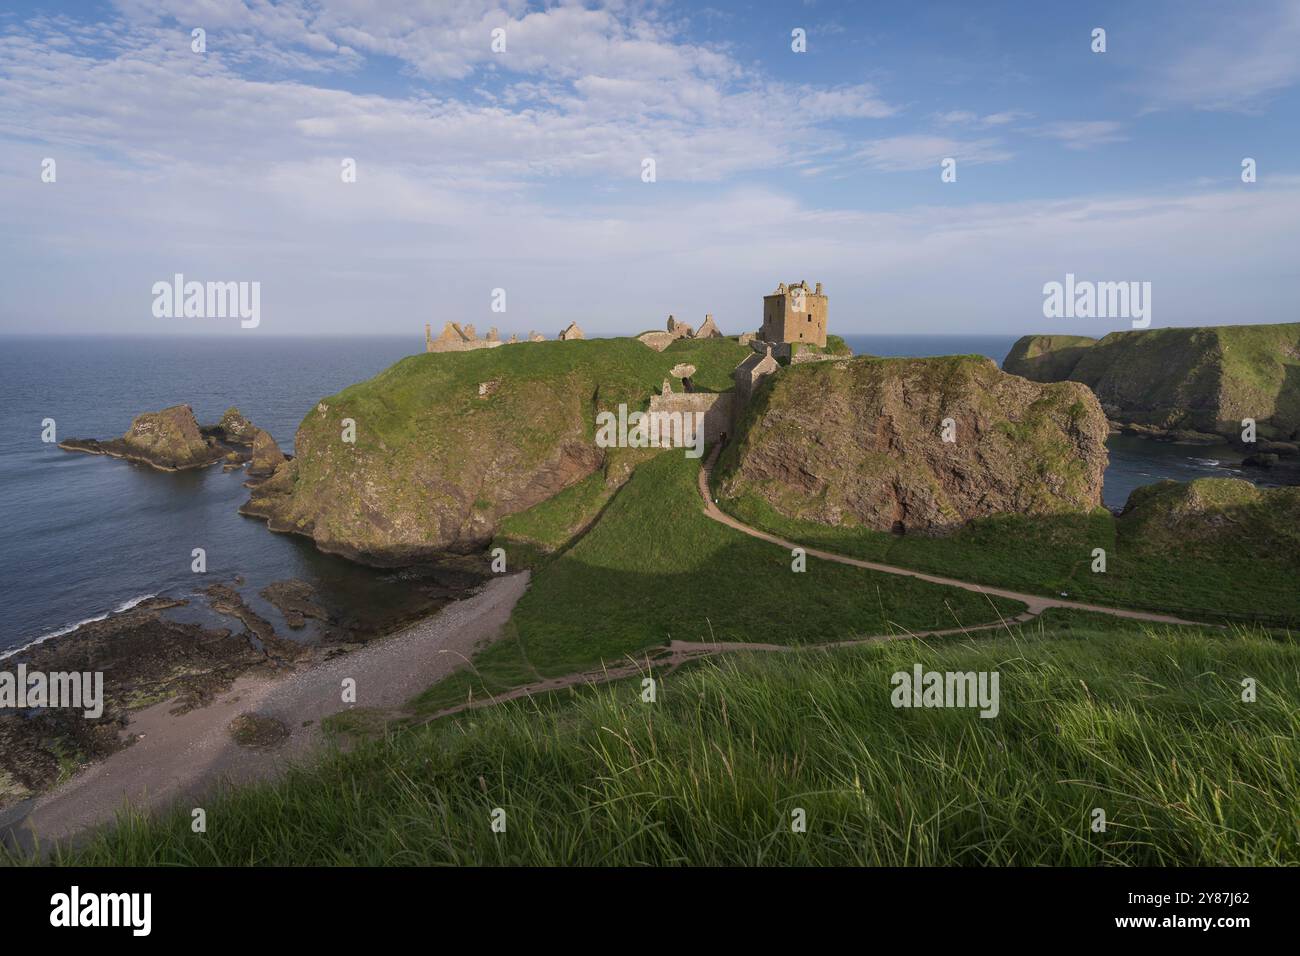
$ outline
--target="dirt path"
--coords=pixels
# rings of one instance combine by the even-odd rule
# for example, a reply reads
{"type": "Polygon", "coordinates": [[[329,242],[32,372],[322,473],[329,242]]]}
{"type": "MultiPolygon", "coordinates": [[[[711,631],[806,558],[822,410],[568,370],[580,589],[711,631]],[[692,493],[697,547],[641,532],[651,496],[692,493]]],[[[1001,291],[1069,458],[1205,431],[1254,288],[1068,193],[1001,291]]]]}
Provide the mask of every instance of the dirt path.
{"type": "Polygon", "coordinates": [[[902,567],[871,562],[798,544],[749,526],[721,511],[710,496],[709,481],[720,447],[716,447],[700,471],[698,486],[704,502],[704,513],[713,520],[750,536],[779,546],[788,550],[800,547],[810,557],[894,575],[910,577],[933,583],[1014,600],[1024,603],[1034,616],[1049,608],[1063,608],[1102,614],[1128,619],[1159,623],[1204,626],[1203,622],[1195,622],[1168,615],[1090,604],[1009,590],[926,573],[902,567]]]}
{"type": "Polygon", "coordinates": [[[808,645],[789,645],[749,642],[690,642],[673,640],[666,647],[616,666],[543,680],[493,696],[470,701],[444,709],[417,722],[422,724],[455,714],[529,696],[580,686],[594,686],[642,674],[648,676],[653,669],[668,675],[686,662],[706,657],[735,652],[803,652],[866,645],[892,640],[962,635],[1009,627],[1014,623],[1025,623],[1037,617],[1037,612],[1027,611],[1013,619],[975,626],[923,631],[907,631],[808,645]]]}
{"type": "Polygon", "coordinates": [[[463,703],[437,712],[421,721],[425,723],[454,714],[528,696],[579,686],[592,686],[649,672],[652,668],[669,672],[689,661],[712,655],[748,651],[779,652],[818,650],[864,645],[890,640],[950,636],[1006,628],[1011,624],[1032,621],[1048,608],[1065,608],[1154,623],[1195,626],[1212,626],[1167,615],[1095,605],[1015,591],[929,574],[906,568],[876,563],[800,545],[751,527],[722,512],[709,496],[709,481],[720,447],[715,448],[701,469],[698,486],[707,516],[732,529],[789,550],[801,546],[807,555],[820,559],[1018,601],[1026,605],[1026,611],[1011,620],[969,627],[885,634],[812,645],[789,645],[735,642],[694,643],[674,640],[666,647],[616,666],[543,680],[496,695],[463,703]]]}
{"type": "Polygon", "coordinates": [[[88,767],[57,788],[0,814],[0,839],[25,848],[64,839],[110,820],[128,801],[135,809],[156,810],[179,800],[197,802],[219,785],[275,777],[293,761],[307,757],[322,741],[321,720],[352,707],[341,699],[344,678],[355,680],[357,708],[397,708],[462,665],[482,642],[496,637],[528,585],[528,572],[491,579],[477,594],[444,607],[440,612],[406,630],[362,648],[278,678],[242,678],[209,705],[180,715],[171,715],[172,702],[158,704],[133,714],[125,733],[138,738],[132,745],[88,767]],[[247,712],[278,720],[289,732],[275,748],[253,749],[235,744],[228,730],[231,721],[247,712]]]}

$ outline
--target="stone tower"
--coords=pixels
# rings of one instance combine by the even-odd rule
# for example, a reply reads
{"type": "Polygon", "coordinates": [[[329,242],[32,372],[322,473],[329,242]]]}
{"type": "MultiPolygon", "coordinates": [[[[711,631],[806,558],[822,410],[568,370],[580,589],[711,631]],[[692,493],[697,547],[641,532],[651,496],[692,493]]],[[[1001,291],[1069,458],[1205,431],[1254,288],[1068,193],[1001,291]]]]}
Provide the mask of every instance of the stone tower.
{"type": "Polygon", "coordinates": [[[780,283],[774,293],[764,296],[763,319],[760,336],[764,341],[774,343],[798,343],[825,347],[827,331],[827,298],[819,281],[814,289],[809,289],[805,280],[797,284],[780,283]]]}

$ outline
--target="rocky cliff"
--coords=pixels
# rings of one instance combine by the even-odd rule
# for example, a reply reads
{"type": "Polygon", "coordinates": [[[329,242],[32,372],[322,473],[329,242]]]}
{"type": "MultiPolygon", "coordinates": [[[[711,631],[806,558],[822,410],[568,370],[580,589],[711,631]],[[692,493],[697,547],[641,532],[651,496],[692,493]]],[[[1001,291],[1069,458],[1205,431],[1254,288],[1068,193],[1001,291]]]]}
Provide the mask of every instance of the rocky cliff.
{"type": "Polygon", "coordinates": [[[261,430],[243,415],[238,408],[232,406],[226,410],[222,417],[212,430],[217,433],[229,443],[239,445],[253,445],[257,435],[261,430]]]}
{"type": "Polygon", "coordinates": [[[942,533],[977,517],[1009,512],[1034,514],[1089,510],[1100,505],[1108,423],[1090,390],[1074,383],[1040,384],[1001,372],[992,361],[972,355],[925,359],[857,359],[791,366],[758,391],[738,430],[738,441],[724,453],[719,466],[719,492],[724,499],[755,495],[787,517],[835,525],[863,526],[884,531],[942,533]],[[945,421],[950,419],[952,442],[944,441],[945,421]]]}
{"type": "Polygon", "coordinates": [[[320,401],[301,423],[295,439],[295,456],[255,489],[243,513],[266,518],[272,529],[308,535],[324,550],[379,564],[401,564],[439,553],[476,550],[490,541],[503,517],[526,510],[580,481],[607,464],[607,451],[594,444],[594,420],[598,410],[643,409],[675,363],[696,365],[695,383],[702,388],[728,388],[730,370],[749,351],[726,338],[674,342],[662,355],[631,339],[599,339],[586,341],[520,343],[487,350],[411,356],[374,378],[320,401]]]}
{"type": "Polygon", "coordinates": [[[1244,418],[1255,419],[1259,439],[1290,440],[1300,436],[1300,323],[1289,324],[1158,329],[1112,333],[1099,340],[1070,336],[1027,336],[1016,342],[1004,363],[1004,371],[1040,382],[1069,380],[1085,384],[1095,392],[1110,420],[1129,430],[1176,438],[1219,435],[1239,442],[1244,418]]]}
{"type": "Polygon", "coordinates": [[[253,428],[252,448],[248,474],[250,478],[270,477],[280,465],[286,463],[287,459],[272,436],[263,429],[253,428]]]}
{"type": "Polygon", "coordinates": [[[221,459],[228,451],[214,439],[204,435],[196,421],[191,406],[177,405],[155,412],[142,413],[133,420],[129,429],[121,438],[104,441],[92,439],[68,439],[58,445],[65,450],[107,455],[144,463],[163,470],[179,470],[206,466],[221,459]]]}

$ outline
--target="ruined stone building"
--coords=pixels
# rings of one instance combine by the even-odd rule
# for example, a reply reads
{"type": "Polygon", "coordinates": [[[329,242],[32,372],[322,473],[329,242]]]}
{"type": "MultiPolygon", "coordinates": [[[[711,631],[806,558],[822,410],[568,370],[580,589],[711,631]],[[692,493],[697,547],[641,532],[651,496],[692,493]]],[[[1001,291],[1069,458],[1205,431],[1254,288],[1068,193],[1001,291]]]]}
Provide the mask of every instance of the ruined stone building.
{"type": "Polygon", "coordinates": [[[583,332],[576,322],[572,322],[558,334],[558,340],[565,341],[580,340],[586,338],[583,332]]]}
{"type": "MultiPolygon", "coordinates": [[[[702,414],[703,437],[706,444],[713,444],[724,438],[731,429],[735,407],[735,396],[730,392],[677,392],[673,390],[671,382],[665,378],[660,393],[650,396],[649,411],[652,415],[672,416],[682,421],[698,412],[702,414]]],[[[661,431],[660,435],[665,447],[677,447],[690,443],[677,440],[678,433],[671,439],[661,431]]]]}
{"type": "Polygon", "coordinates": [[[722,338],[723,336],[714,322],[712,314],[706,314],[704,322],[696,332],[694,337],[699,339],[712,338],[722,338]]]}
{"type": "Polygon", "coordinates": [[[827,329],[827,298],[822,290],[820,281],[812,291],[805,281],[788,286],[783,282],[778,285],[776,292],[764,296],[763,309],[763,323],[758,336],[763,340],[772,343],[802,343],[825,348],[827,329]]]}
{"type": "Polygon", "coordinates": [[[773,354],[771,345],[766,345],[762,353],[755,351],[739,363],[733,371],[732,376],[735,388],[737,410],[748,403],[757,388],[765,378],[777,372],[780,366],[773,354]]]}
{"type": "Polygon", "coordinates": [[[663,351],[676,340],[684,338],[719,338],[723,337],[714,322],[711,314],[706,314],[704,321],[697,332],[690,326],[675,319],[675,315],[668,315],[666,331],[649,331],[636,336],[640,342],[657,351],[663,351]]]}
{"type": "Polygon", "coordinates": [[[425,332],[426,352],[442,352],[463,351],[496,347],[503,344],[496,328],[490,329],[486,338],[478,339],[475,328],[472,324],[463,326],[454,322],[446,322],[442,332],[436,339],[432,336],[430,324],[426,323],[425,332]]]}

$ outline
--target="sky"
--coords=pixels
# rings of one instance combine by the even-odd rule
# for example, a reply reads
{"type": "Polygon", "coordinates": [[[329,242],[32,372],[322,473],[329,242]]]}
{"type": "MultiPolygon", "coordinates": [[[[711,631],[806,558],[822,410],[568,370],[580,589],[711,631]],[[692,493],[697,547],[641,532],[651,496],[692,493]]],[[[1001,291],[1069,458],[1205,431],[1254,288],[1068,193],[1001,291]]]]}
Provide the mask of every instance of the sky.
{"type": "Polygon", "coordinates": [[[32,4],[10,0],[0,12],[0,334],[289,335],[419,334],[448,320],[550,337],[572,320],[593,335],[630,334],[711,313],[726,334],[758,328],[762,297],[782,281],[823,282],[831,331],[841,333],[1099,333],[1133,327],[1129,317],[1046,317],[1044,284],[1066,280],[1149,283],[1151,327],[1300,321],[1300,0],[1093,2],[588,2],[153,0],[32,4]],[[261,311],[255,328],[230,317],[157,315],[155,283],[185,281],[258,283],[261,311]],[[1243,160],[1254,159],[1255,182],[1243,182],[1243,160]]]}

